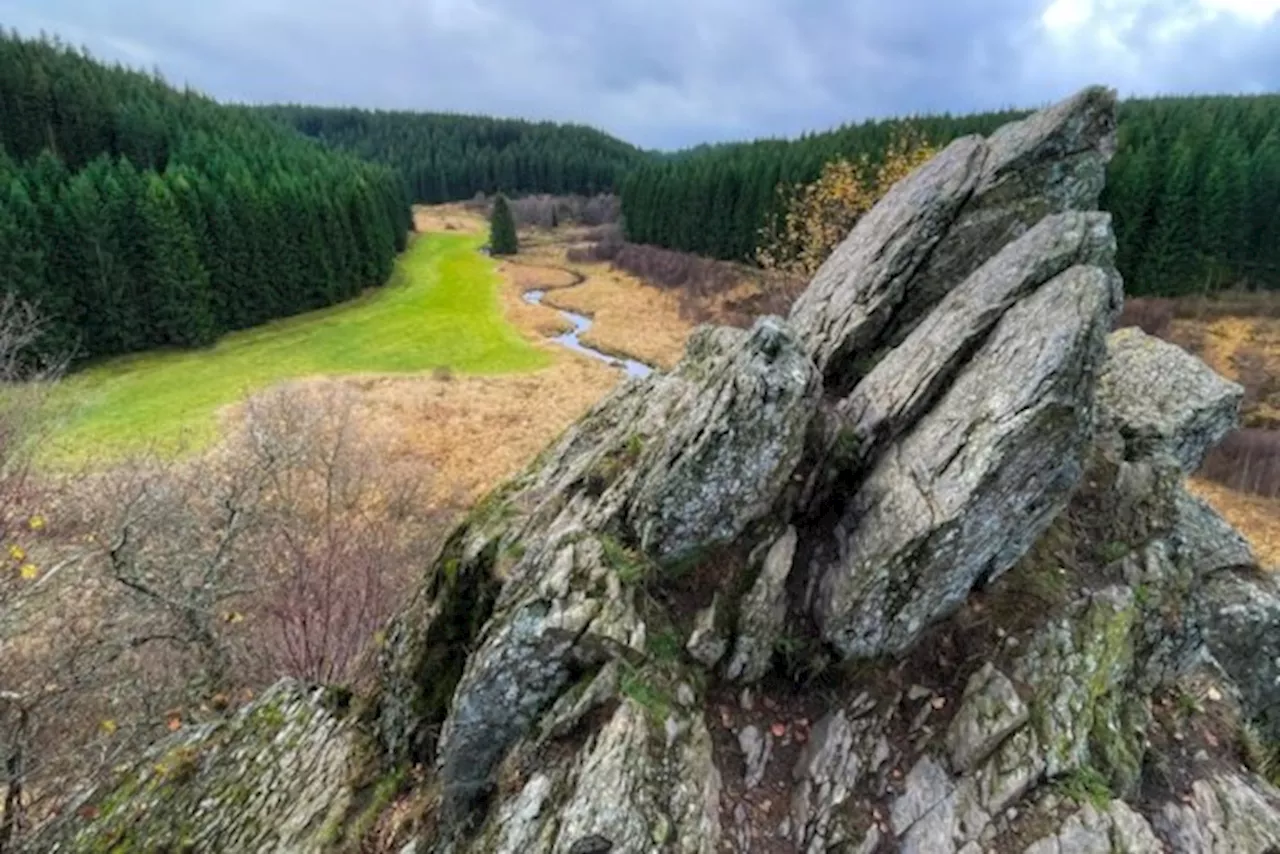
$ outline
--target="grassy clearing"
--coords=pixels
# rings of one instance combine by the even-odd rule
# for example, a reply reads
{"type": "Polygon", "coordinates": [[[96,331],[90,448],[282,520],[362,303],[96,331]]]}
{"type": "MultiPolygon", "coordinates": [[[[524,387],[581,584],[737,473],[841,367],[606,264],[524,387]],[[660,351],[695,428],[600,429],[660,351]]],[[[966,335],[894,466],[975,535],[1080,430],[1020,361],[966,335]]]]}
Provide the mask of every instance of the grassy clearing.
{"type": "Polygon", "coordinates": [[[70,377],[59,387],[54,405],[67,414],[45,457],[47,463],[99,461],[150,446],[164,453],[207,445],[217,437],[217,410],[279,380],[322,374],[404,374],[445,367],[460,373],[493,374],[545,368],[553,360],[548,352],[529,343],[503,316],[498,293],[500,281],[492,261],[476,252],[483,234],[429,234],[416,239],[399,261],[391,283],[352,302],[228,335],[211,348],[195,351],[149,353],[113,360],[70,377]]]}

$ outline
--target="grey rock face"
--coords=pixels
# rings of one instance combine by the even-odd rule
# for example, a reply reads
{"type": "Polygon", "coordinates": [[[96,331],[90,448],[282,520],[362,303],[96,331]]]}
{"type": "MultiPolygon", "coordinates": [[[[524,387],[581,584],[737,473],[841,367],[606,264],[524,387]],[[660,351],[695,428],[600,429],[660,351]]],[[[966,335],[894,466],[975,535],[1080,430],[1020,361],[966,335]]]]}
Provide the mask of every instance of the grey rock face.
{"type": "Polygon", "coordinates": [[[947,744],[950,752],[952,767],[958,772],[969,771],[993,752],[1006,737],[1026,723],[1031,715],[1009,678],[987,662],[968,682],[960,709],[953,720],[947,734],[947,744]]]}
{"type": "Polygon", "coordinates": [[[606,722],[574,753],[547,763],[518,790],[495,806],[484,826],[471,839],[458,843],[453,850],[475,854],[573,854],[580,851],[606,851],[618,854],[645,854],[674,851],[684,854],[710,854],[718,850],[721,834],[718,813],[721,780],[712,759],[711,739],[699,716],[681,717],[677,725],[680,736],[673,745],[642,707],[624,700],[606,722]]]}
{"type": "Polygon", "coordinates": [[[763,732],[753,725],[748,725],[739,732],[738,739],[745,765],[745,786],[749,791],[759,785],[765,773],[772,751],[772,736],[763,732]]]}
{"type": "Polygon", "coordinates": [[[644,550],[660,560],[677,559],[693,551],[732,540],[772,510],[803,452],[805,433],[816,410],[820,379],[794,337],[779,320],[764,318],[743,339],[724,330],[698,333],[708,340],[690,343],[687,367],[677,369],[676,376],[687,377],[688,389],[666,413],[665,430],[652,440],[655,448],[644,454],[627,515],[644,550]],[[699,356],[700,347],[725,347],[708,339],[729,337],[736,346],[726,347],[723,362],[699,356]]]}
{"type": "Polygon", "coordinates": [[[1108,213],[1075,211],[1046,217],[1018,239],[1009,244],[944,297],[937,306],[900,345],[888,353],[838,406],[839,429],[847,432],[860,460],[871,460],[929,407],[1012,304],[1074,265],[1087,265],[1108,268],[1114,265],[1115,243],[1108,213]]]}
{"type": "Polygon", "coordinates": [[[1110,801],[1104,811],[1088,803],[1066,818],[1053,836],[1046,837],[1025,848],[1023,854],[1163,854],[1164,848],[1145,819],[1121,800],[1110,801]]]}
{"type": "Polygon", "coordinates": [[[782,322],[765,318],[750,331],[704,328],[696,334],[676,372],[624,387],[585,417],[508,489],[473,537],[489,544],[469,551],[502,550],[518,543],[522,556],[509,567],[494,610],[468,657],[440,735],[436,763],[446,792],[442,809],[447,823],[458,823],[492,786],[494,769],[513,744],[524,736],[584,668],[594,668],[628,648],[643,656],[646,626],[634,607],[634,589],[660,560],[672,560],[736,537],[773,510],[803,450],[803,440],[819,396],[818,376],[782,322]],[[619,530],[640,549],[627,549],[614,534],[619,530]]]}
{"type": "Polygon", "coordinates": [[[1024,120],[1001,127],[986,141],[988,150],[978,184],[953,223],[945,241],[940,243],[911,287],[896,319],[898,328],[889,340],[896,344],[945,293],[1000,248],[1047,215],[1067,210],[1095,210],[1105,183],[1106,165],[1115,151],[1115,93],[1094,86],[1024,120]]]}
{"type": "Polygon", "coordinates": [[[1098,388],[1100,406],[1108,419],[1100,426],[1118,431],[1126,441],[1129,456],[1151,456],[1163,452],[1177,459],[1188,473],[1198,467],[1206,452],[1236,426],[1243,388],[1223,378],[1198,359],[1177,346],[1148,335],[1135,327],[1115,331],[1108,340],[1108,359],[1098,388]]]}
{"type": "Polygon", "coordinates": [[[1114,142],[1114,93],[1096,87],[997,132],[988,141],[969,136],[952,143],[938,157],[899,184],[861,221],[816,275],[810,287],[793,306],[791,320],[824,375],[829,393],[844,395],[864,372],[859,363],[885,342],[900,342],[944,295],[999,250],[1048,214],[1074,209],[1096,209],[1114,142]]]}
{"type": "Polygon", "coordinates": [[[1250,717],[1257,718],[1271,738],[1280,740],[1280,583],[1273,574],[1245,571],[1220,573],[1208,580],[1198,596],[1199,610],[1198,621],[1205,645],[1224,672],[1233,679],[1240,691],[1242,701],[1250,717]]]}
{"type": "Polygon", "coordinates": [[[1020,658],[1013,675],[1016,680],[1035,687],[1036,727],[1048,775],[1055,776],[1088,765],[1107,771],[1123,785],[1136,781],[1141,752],[1128,717],[1132,712],[1128,684],[1134,672],[1134,644],[1138,612],[1131,589],[1116,586],[1093,593],[1088,599],[1075,604],[1065,616],[1044,625],[1020,658]]]}
{"type": "Polygon", "coordinates": [[[686,646],[687,650],[692,657],[708,669],[714,669],[728,651],[728,641],[724,636],[718,623],[718,617],[720,609],[719,599],[717,596],[709,607],[698,612],[686,646]]]}
{"type": "Polygon", "coordinates": [[[509,747],[526,732],[568,686],[576,667],[603,662],[605,645],[611,642],[622,648],[643,645],[643,625],[630,609],[630,602],[601,560],[602,547],[594,540],[583,540],[560,547],[536,584],[517,601],[495,612],[461,678],[439,741],[437,768],[446,790],[441,810],[447,822],[460,821],[492,783],[492,772],[509,747]],[[574,596],[574,590],[595,590],[596,596],[574,596]]]}
{"type": "Polygon", "coordinates": [[[1280,846],[1280,793],[1260,780],[1233,774],[1225,774],[1193,782],[1189,798],[1183,801],[1167,803],[1152,819],[1153,826],[1176,854],[1267,854],[1280,846]]]}
{"type": "Polygon", "coordinates": [[[850,658],[906,651],[928,625],[955,610],[978,581],[997,577],[1015,563],[1064,507],[1081,474],[1085,450],[1093,429],[1093,382],[1104,355],[1104,338],[1118,301],[1116,276],[1096,267],[1073,267],[1010,309],[947,393],[910,433],[889,447],[843,514],[837,545],[840,557],[824,570],[816,616],[826,639],[850,658]],[[1016,525],[1008,513],[1018,507],[1016,525]]]}
{"type": "Polygon", "coordinates": [[[827,382],[851,371],[848,363],[874,347],[883,334],[913,277],[942,238],[979,180],[986,147],[979,137],[967,137],[954,141],[935,158],[892,188],[882,201],[867,213],[819,270],[807,289],[794,304],[789,318],[827,382]]]}
{"type": "Polygon", "coordinates": [[[726,669],[727,678],[748,683],[758,681],[767,673],[771,663],[775,645],[783,629],[787,613],[786,582],[792,566],[798,540],[797,530],[791,526],[767,551],[760,574],[741,604],[734,653],[726,669]]]}
{"type": "Polygon", "coordinates": [[[326,825],[337,826],[352,798],[348,778],[356,748],[355,724],[331,708],[328,689],[309,689],[291,681],[283,681],[227,721],[187,729],[162,742],[111,785],[85,795],[81,803],[96,815],[86,822],[68,813],[67,820],[53,824],[30,850],[48,852],[77,852],[107,850],[167,851],[172,850],[267,852],[289,851],[314,854],[327,850],[326,825]],[[210,808],[234,803],[235,809],[210,808]]]}
{"type": "Polygon", "coordinates": [[[1178,524],[1175,533],[1180,552],[1196,575],[1205,576],[1224,570],[1256,568],[1258,563],[1252,547],[1244,537],[1203,500],[1183,490],[1178,490],[1177,497],[1178,524]]]}

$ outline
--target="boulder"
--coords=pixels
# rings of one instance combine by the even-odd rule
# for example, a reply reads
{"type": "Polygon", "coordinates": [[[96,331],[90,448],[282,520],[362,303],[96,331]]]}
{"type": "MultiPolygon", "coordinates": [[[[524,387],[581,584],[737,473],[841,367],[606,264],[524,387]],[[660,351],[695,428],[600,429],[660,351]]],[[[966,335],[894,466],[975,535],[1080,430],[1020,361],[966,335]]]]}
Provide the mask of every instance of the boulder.
{"type": "Polygon", "coordinates": [[[1269,739],[1280,740],[1280,582],[1274,574],[1243,570],[1218,573],[1206,581],[1196,597],[1197,614],[1196,621],[1206,648],[1220,667],[1234,682],[1247,716],[1257,721],[1269,739]]]}
{"type": "Polygon", "coordinates": [[[1010,735],[1029,721],[1030,713],[1013,684],[1005,675],[988,662],[968,682],[960,708],[948,729],[947,742],[952,767],[958,774],[968,771],[987,758],[1010,735]]]}
{"type": "Polygon", "coordinates": [[[1100,428],[1117,430],[1124,439],[1128,458],[1149,457],[1163,453],[1175,458],[1188,473],[1197,469],[1206,452],[1236,426],[1243,388],[1225,378],[1179,347],[1131,327],[1115,331],[1107,341],[1107,361],[1098,386],[1099,407],[1104,416],[1100,428]]]}
{"type": "Polygon", "coordinates": [[[685,854],[712,854],[719,850],[721,831],[718,812],[721,779],[712,759],[711,739],[700,717],[674,711],[666,726],[653,718],[652,710],[626,699],[577,750],[540,763],[540,767],[518,789],[497,801],[487,820],[476,832],[455,837],[452,850],[477,854],[524,854],[532,851],[559,854],[588,851],[640,854],[675,851],[685,854]],[[673,740],[665,733],[669,727],[678,733],[673,740]]]}
{"type": "Polygon", "coordinates": [[[823,373],[828,390],[857,377],[857,361],[872,352],[888,328],[910,282],[943,237],[980,178],[987,147],[979,137],[965,137],[952,142],[937,157],[893,187],[873,209],[860,219],[850,234],[819,269],[811,283],[793,305],[789,319],[806,344],[807,352],[823,373]]]}

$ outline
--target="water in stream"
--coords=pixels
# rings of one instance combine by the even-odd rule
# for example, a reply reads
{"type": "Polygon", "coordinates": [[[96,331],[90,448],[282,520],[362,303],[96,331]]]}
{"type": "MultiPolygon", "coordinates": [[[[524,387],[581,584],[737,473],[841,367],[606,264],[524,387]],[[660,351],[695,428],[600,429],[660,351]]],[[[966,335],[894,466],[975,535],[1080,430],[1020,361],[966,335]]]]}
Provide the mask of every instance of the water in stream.
{"type": "MultiPolygon", "coordinates": [[[[571,322],[574,328],[570,331],[554,337],[552,340],[570,349],[624,369],[629,376],[644,378],[651,374],[653,369],[644,363],[629,359],[619,359],[584,345],[580,340],[580,335],[586,332],[592,325],[590,318],[573,312],[557,309],[560,315],[571,322]]],[[[541,303],[546,294],[545,290],[530,290],[523,293],[523,299],[528,303],[537,305],[541,303]]]]}

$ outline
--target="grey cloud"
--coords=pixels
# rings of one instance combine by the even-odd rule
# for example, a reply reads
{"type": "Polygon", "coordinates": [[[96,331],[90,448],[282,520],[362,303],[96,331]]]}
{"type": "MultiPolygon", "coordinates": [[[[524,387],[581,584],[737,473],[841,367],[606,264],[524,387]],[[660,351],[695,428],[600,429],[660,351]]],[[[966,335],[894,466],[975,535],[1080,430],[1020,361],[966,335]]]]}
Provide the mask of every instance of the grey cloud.
{"type": "Polygon", "coordinates": [[[70,0],[0,0],[0,20],[25,32],[54,31],[106,58],[161,68],[169,78],[226,99],[340,104],[501,114],[594,124],[641,145],[670,148],[705,141],[800,133],[868,117],[943,110],[954,112],[1045,103],[1089,82],[1110,83],[1126,94],[1195,91],[1254,91],[1280,88],[1280,17],[1262,25],[1204,13],[1199,0],[1092,0],[1099,13],[1077,31],[1053,34],[1040,25],[1045,0],[510,0],[70,0]],[[1195,21],[1172,37],[1162,35],[1177,20],[1195,21]]]}

